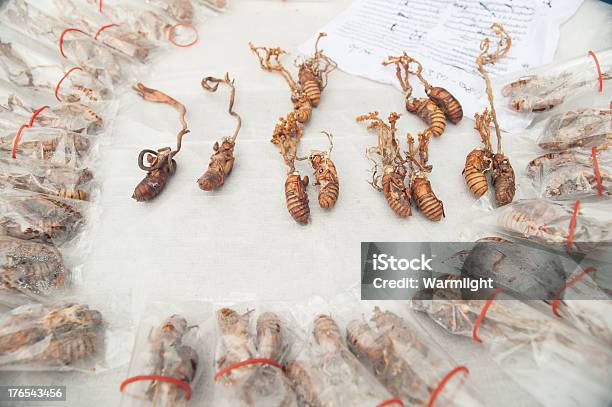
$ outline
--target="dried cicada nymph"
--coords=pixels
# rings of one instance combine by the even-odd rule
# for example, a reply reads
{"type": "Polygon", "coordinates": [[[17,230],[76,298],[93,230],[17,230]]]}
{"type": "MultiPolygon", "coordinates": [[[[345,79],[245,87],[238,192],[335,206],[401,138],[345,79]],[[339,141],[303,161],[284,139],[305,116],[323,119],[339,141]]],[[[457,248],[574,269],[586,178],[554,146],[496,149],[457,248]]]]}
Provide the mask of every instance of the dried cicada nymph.
{"type": "Polygon", "coordinates": [[[139,202],[151,200],[159,195],[164,188],[168,180],[176,171],[176,162],[173,157],[181,150],[182,140],[183,136],[189,132],[185,119],[186,109],[184,105],[159,90],[148,88],[140,83],[133,89],[143,98],[148,101],[168,104],[176,109],[179,113],[179,119],[182,125],[182,129],[177,133],[177,143],[176,150],[172,150],[171,147],[165,147],[156,151],[147,149],[141,151],[138,158],[138,164],[140,169],[147,172],[146,176],[136,187],[132,197],[139,202]],[[149,165],[144,164],[145,155],[149,165]]]}
{"type": "Polygon", "coordinates": [[[368,148],[366,152],[367,158],[373,162],[373,172],[371,184],[374,189],[383,193],[391,209],[400,217],[409,217],[412,213],[411,207],[412,201],[412,196],[410,186],[405,183],[408,172],[402,158],[398,140],[396,136],[396,123],[400,115],[394,112],[389,115],[388,124],[378,117],[378,112],[370,112],[372,113],[356,117],[357,122],[369,121],[368,129],[375,129],[379,132],[377,146],[368,148]],[[383,173],[382,177],[377,175],[379,163],[371,157],[377,155],[382,164],[383,169],[383,173]]]}
{"type": "Polygon", "coordinates": [[[330,149],[327,151],[319,151],[315,150],[310,152],[309,156],[297,159],[300,160],[308,160],[313,168],[316,181],[315,184],[321,186],[319,194],[319,203],[322,208],[328,209],[333,207],[337,201],[339,193],[339,182],[336,168],[330,157],[333,146],[333,137],[330,133],[322,132],[328,137],[330,144],[330,149]]]}
{"type": "Polygon", "coordinates": [[[299,70],[298,79],[304,93],[308,98],[313,107],[317,107],[320,101],[321,93],[323,89],[327,86],[327,75],[337,67],[336,63],[330,58],[324,54],[322,50],[319,50],[319,43],[320,39],[326,36],[326,33],[320,33],[315,44],[315,54],[311,57],[303,61],[299,66],[299,70]]]}
{"type": "Polygon", "coordinates": [[[39,304],[21,306],[0,317],[0,367],[18,368],[24,366],[35,368],[52,368],[57,369],[78,368],[101,351],[104,345],[104,321],[99,311],[90,308],[86,305],[74,303],[64,303],[53,305],[45,305],[39,304]]]}
{"type": "Polygon", "coordinates": [[[229,114],[236,118],[237,124],[232,136],[224,137],[220,143],[216,142],[213,148],[214,152],[210,159],[210,162],[207,170],[198,180],[198,184],[201,189],[205,191],[211,191],[219,188],[224,185],[225,179],[231,172],[235,163],[234,150],[237,137],[241,127],[241,118],[233,109],[235,94],[234,80],[230,80],[229,76],[226,72],[224,79],[220,79],[211,77],[207,77],[202,80],[202,87],[208,91],[215,92],[218,88],[219,83],[224,83],[231,88],[229,107],[229,114]],[[210,85],[211,81],[214,85],[210,85]]]}

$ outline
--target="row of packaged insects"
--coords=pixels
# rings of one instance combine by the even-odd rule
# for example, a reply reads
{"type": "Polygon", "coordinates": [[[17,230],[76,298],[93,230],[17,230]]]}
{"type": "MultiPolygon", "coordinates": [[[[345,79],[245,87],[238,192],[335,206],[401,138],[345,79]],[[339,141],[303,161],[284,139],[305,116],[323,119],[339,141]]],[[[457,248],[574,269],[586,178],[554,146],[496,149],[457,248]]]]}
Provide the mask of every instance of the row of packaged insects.
{"type": "MultiPolygon", "coordinates": [[[[612,377],[607,371],[612,357],[610,346],[609,299],[606,308],[596,307],[599,301],[567,301],[585,297],[585,292],[603,294],[587,274],[550,304],[543,301],[519,302],[510,290],[504,293],[495,292],[494,299],[471,299],[452,287],[419,291],[409,302],[385,301],[382,303],[360,301],[355,293],[347,292],[327,301],[316,297],[304,302],[270,303],[270,302],[213,303],[198,301],[148,304],[131,350],[131,361],[118,388],[122,393],[122,406],[163,405],[173,407],[204,402],[204,405],[240,406],[483,405],[478,382],[470,377],[469,365],[460,364],[439,342],[455,340],[436,331],[436,324],[451,334],[471,338],[474,351],[480,350],[535,400],[547,406],[556,401],[577,400],[586,405],[607,405],[612,377]]],[[[0,369],[101,371],[127,362],[126,339],[112,314],[76,301],[24,305],[0,317],[0,369]]],[[[519,254],[511,246],[501,246],[510,257],[499,268],[517,275],[515,263],[519,254]]],[[[491,250],[475,245],[471,263],[492,261],[491,250]]],[[[479,265],[470,263],[470,256],[464,262],[478,272],[479,265]]],[[[441,276],[452,281],[456,276],[441,276]]]]}
{"type": "Polygon", "coordinates": [[[143,73],[154,56],[174,45],[181,46],[189,34],[197,33],[195,25],[203,15],[190,1],[155,0],[140,4],[121,4],[109,5],[91,0],[85,5],[69,0],[56,0],[43,10],[37,2],[17,0],[6,3],[0,11],[0,152],[5,152],[0,159],[0,304],[11,307],[34,301],[41,301],[50,295],[61,295],[74,281],[80,269],[73,259],[82,258],[89,245],[85,228],[94,222],[86,222],[93,214],[99,191],[95,168],[100,146],[108,142],[121,86],[134,79],[137,72],[143,73]]]}

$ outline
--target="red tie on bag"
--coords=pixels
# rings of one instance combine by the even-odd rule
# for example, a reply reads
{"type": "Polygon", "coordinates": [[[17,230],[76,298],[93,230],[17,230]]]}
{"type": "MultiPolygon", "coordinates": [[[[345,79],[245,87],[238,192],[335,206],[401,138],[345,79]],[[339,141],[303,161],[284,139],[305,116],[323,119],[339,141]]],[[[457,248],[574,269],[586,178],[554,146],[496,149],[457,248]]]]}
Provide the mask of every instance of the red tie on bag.
{"type": "Polygon", "coordinates": [[[178,47],[184,48],[191,47],[199,41],[199,34],[197,30],[194,25],[190,22],[180,22],[168,27],[168,40],[174,45],[178,47]],[[175,41],[175,30],[179,27],[186,27],[191,28],[195,35],[195,37],[193,41],[189,43],[184,44],[180,44],[175,41]]]}
{"type": "Polygon", "coordinates": [[[495,297],[505,289],[502,288],[496,288],[487,300],[474,324],[472,335],[473,340],[478,342],[482,342],[478,335],[478,331],[481,325],[485,318],[486,314],[492,303],[495,297]]]}
{"type": "Polygon", "coordinates": [[[599,92],[602,93],[603,91],[603,77],[600,65],[597,57],[595,53],[591,50],[588,53],[594,60],[598,76],[599,88],[599,92]]]}
{"type": "Polygon", "coordinates": [[[566,251],[569,254],[571,251],[572,246],[573,242],[575,229],[577,220],[577,216],[579,212],[580,204],[580,200],[576,200],[572,217],[570,221],[566,251]]]}
{"type": "Polygon", "coordinates": [[[269,358],[252,358],[243,361],[231,364],[220,370],[216,374],[213,381],[218,381],[222,376],[235,369],[250,365],[259,364],[270,365],[275,367],[279,369],[283,369],[281,365],[277,360],[269,358]]]}
{"type": "Polygon", "coordinates": [[[54,93],[55,98],[60,102],[62,102],[63,101],[59,98],[59,94],[58,94],[60,87],[63,82],[73,71],[80,70],[82,71],[82,68],[75,66],[68,70],[62,77],[58,82],[55,88],[54,93]]]}
{"type": "Polygon", "coordinates": [[[75,28],[67,28],[61,33],[59,41],[59,49],[61,54],[64,58],[68,58],[64,52],[63,47],[64,38],[67,33],[72,32],[78,32],[82,34],[87,35],[85,32],[79,29],[75,28]]]}
{"type": "Polygon", "coordinates": [[[567,282],[563,288],[555,295],[551,303],[551,308],[554,315],[560,318],[563,317],[558,313],[558,309],[560,302],[560,297],[563,292],[568,288],[569,288],[588,274],[596,272],[598,270],[594,267],[588,267],[579,274],[567,282]]]}
{"type": "Polygon", "coordinates": [[[34,111],[27,124],[23,124],[19,129],[16,134],[13,140],[12,147],[12,158],[16,160],[16,155],[17,147],[21,137],[23,130],[24,130],[33,126],[35,120],[40,113],[50,106],[46,105],[34,111]]]}
{"type": "Polygon", "coordinates": [[[185,393],[185,399],[190,400],[192,396],[192,390],[190,386],[187,382],[169,376],[149,375],[138,375],[140,376],[135,376],[125,379],[120,385],[120,392],[123,392],[127,385],[135,382],[144,381],[157,381],[169,383],[173,384],[183,389],[185,393]]]}
{"type": "Polygon", "coordinates": [[[453,377],[460,372],[464,372],[466,376],[469,375],[469,369],[465,366],[461,365],[456,367],[450,371],[445,375],[431,394],[429,402],[427,407],[433,407],[435,401],[438,396],[443,390],[446,385],[450,380],[453,377]]]}

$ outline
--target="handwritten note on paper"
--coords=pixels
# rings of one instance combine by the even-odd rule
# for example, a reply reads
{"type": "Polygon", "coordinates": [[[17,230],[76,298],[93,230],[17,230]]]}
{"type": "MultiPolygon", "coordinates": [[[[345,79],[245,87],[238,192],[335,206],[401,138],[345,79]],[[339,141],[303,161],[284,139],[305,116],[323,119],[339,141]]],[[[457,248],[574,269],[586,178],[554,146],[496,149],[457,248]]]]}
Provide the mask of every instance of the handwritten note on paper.
{"type": "MultiPolygon", "coordinates": [[[[422,62],[425,76],[433,85],[443,86],[457,96],[463,105],[465,115],[470,118],[484,106],[484,86],[475,64],[481,39],[491,35],[490,25],[494,22],[499,22],[507,29],[514,42],[509,56],[489,68],[492,76],[518,71],[534,66],[552,62],[558,41],[560,24],[574,14],[583,0],[357,0],[345,11],[321,30],[329,33],[322,47],[339,65],[346,72],[399,86],[395,78],[395,70],[391,67],[383,67],[380,62],[390,55],[397,55],[405,51],[422,62]]],[[[517,129],[527,127],[528,121],[520,122],[513,117],[505,128],[517,129]]],[[[299,49],[305,53],[311,53],[314,37],[299,49]]],[[[422,87],[415,86],[415,96],[424,95],[422,87]]],[[[506,120],[500,116],[502,127],[506,120]]]]}

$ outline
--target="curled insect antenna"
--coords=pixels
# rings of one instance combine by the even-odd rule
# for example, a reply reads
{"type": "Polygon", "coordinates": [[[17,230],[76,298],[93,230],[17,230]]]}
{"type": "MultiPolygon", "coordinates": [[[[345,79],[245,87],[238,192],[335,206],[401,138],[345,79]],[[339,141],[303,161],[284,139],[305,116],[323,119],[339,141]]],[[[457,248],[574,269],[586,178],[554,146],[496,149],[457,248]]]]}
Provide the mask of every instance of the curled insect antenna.
{"type": "Polygon", "coordinates": [[[274,48],[264,47],[256,47],[251,43],[248,44],[253,53],[258,57],[261,68],[267,71],[275,71],[280,72],[289,85],[293,92],[294,91],[299,90],[299,87],[289,72],[280,61],[280,57],[287,52],[278,47],[274,48]]]}
{"type": "Polygon", "coordinates": [[[486,150],[492,153],[492,147],[490,141],[490,128],[492,121],[492,117],[487,107],[482,114],[478,113],[475,113],[475,128],[479,134],[484,145],[486,150]]]}
{"type": "Polygon", "coordinates": [[[499,155],[503,153],[501,142],[501,130],[498,123],[495,109],[492,85],[488,73],[485,68],[485,65],[489,65],[494,63],[508,54],[513,40],[503,26],[498,23],[493,23],[491,27],[494,33],[498,38],[496,49],[493,53],[489,53],[490,45],[490,41],[488,37],[484,38],[479,45],[481,51],[476,60],[479,71],[485,81],[486,91],[493,123],[495,127],[497,142],[497,151],[499,155]]]}
{"type": "Polygon", "coordinates": [[[235,99],[236,88],[235,87],[235,81],[229,77],[229,73],[226,73],[223,79],[212,77],[206,77],[202,80],[201,84],[204,89],[211,92],[216,92],[220,83],[223,83],[230,87],[231,90],[230,95],[228,111],[230,115],[236,119],[236,127],[233,134],[229,139],[233,142],[235,141],[241,128],[242,121],[240,115],[233,110],[235,99]]]}

